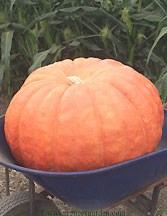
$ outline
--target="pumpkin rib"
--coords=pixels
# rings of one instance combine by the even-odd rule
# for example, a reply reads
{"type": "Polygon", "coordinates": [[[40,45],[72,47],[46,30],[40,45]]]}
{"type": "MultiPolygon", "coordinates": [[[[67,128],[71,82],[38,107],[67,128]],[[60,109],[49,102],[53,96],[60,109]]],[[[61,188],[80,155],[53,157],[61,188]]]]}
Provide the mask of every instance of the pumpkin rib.
{"type": "MultiPolygon", "coordinates": [[[[98,130],[100,134],[100,137],[103,137],[103,134],[100,122],[98,119],[98,116],[101,116],[97,113],[99,113],[97,110],[95,101],[95,97],[93,95],[92,90],[91,92],[88,85],[85,85],[85,87],[86,87],[89,94],[89,96],[91,100],[93,107],[96,119],[96,121],[98,124],[98,126],[99,130],[98,130]]],[[[101,152],[101,159],[102,167],[104,167],[104,152],[102,142],[99,143],[99,148],[101,152]]]]}
{"type": "Polygon", "coordinates": [[[94,72],[94,68],[100,61],[101,63],[101,59],[96,58],[92,59],[93,58],[86,58],[88,59],[84,59],[84,65],[83,63],[82,67],[78,65],[79,62],[75,60],[74,59],[73,63],[75,67],[75,72],[77,75],[78,76],[84,80],[86,80],[86,79],[89,75],[90,72],[91,74],[93,70],[94,72]]]}
{"type": "Polygon", "coordinates": [[[20,130],[21,119],[23,118],[21,118],[23,115],[24,109],[28,103],[31,99],[32,95],[34,96],[41,88],[41,85],[39,89],[35,91],[35,94],[31,93],[33,94],[31,95],[30,96],[26,102],[25,102],[24,106],[23,106],[20,114],[20,118],[18,120],[17,134],[18,140],[17,138],[18,143],[17,141],[19,147],[20,155],[21,160],[24,165],[25,161],[24,163],[25,160],[23,159],[25,159],[22,154],[22,150],[20,149],[22,149],[20,143],[20,138],[19,134],[20,130]]]}
{"type": "Polygon", "coordinates": [[[144,80],[148,82],[146,83],[150,83],[149,84],[152,88],[155,94],[159,96],[159,92],[158,91],[155,87],[155,86],[152,82],[139,72],[135,73],[137,72],[132,68],[126,65],[125,65],[122,67],[129,69],[127,71],[131,73],[131,72],[136,74],[136,77],[141,80],[143,81],[144,80]]]}
{"type": "Polygon", "coordinates": [[[62,103],[62,107],[60,115],[60,122],[59,120],[60,131],[58,131],[58,141],[60,144],[60,148],[58,147],[59,155],[60,153],[60,158],[59,162],[60,162],[62,166],[60,171],[65,171],[83,170],[84,167],[90,166],[92,160],[95,168],[99,168],[100,164],[99,163],[100,154],[98,146],[96,150],[96,144],[100,138],[97,137],[98,133],[98,129],[95,123],[96,119],[95,118],[91,101],[89,97],[84,98],[84,104],[81,103],[82,96],[87,95],[87,90],[84,85],[74,85],[69,88],[68,92],[63,99],[62,103]],[[87,152],[88,147],[91,150],[90,145],[95,150],[95,154],[91,157],[91,151],[87,152]],[[85,115],[91,117],[84,120],[82,117],[82,110],[85,115]],[[72,127],[70,129],[70,119],[72,119],[71,124],[72,127]],[[63,156],[66,157],[66,161],[63,161],[63,156]],[[92,120],[89,127],[89,119],[92,120]],[[88,112],[85,114],[84,110],[88,110],[88,112]],[[65,133],[65,137],[63,140],[63,133],[65,133]],[[84,143],[84,138],[86,139],[85,144],[84,143]],[[78,133],[76,132],[78,128],[78,133]],[[68,149],[70,151],[65,151],[68,149]],[[81,157],[77,156],[81,155],[81,157]],[[90,113],[89,111],[90,107],[90,113]],[[69,114],[68,110],[69,108],[69,114]],[[62,129],[65,128],[65,130],[62,129]],[[90,134],[90,138],[89,135],[87,135],[90,134]],[[68,162],[71,161],[71,165],[70,162],[68,162]],[[66,155],[67,153],[67,158],[66,155]]]}
{"type": "Polygon", "coordinates": [[[82,67],[87,67],[89,65],[90,66],[91,64],[91,66],[97,63],[103,61],[101,59],[97,58],[87,57],[89,58],[80,57],[78,58],[73,60],[74,67],[77,69],[80,69],[82,67]]]}
{"type": "MultiPolygon", "coordinates": [[[[159,101],[156,99],[159,95],[155,88],[151,82],[152,81],[146,82],[149,83],[151,86],[153,91],[151,91],[150,90],[147,86],[146,84],[145,87],[149,92],[151,92],[151,95],[153,95],[153,97],[149,97],[154,101],[153,104],[156,104],[158,108],[159,112],[160,112],[162,117],[160,121],[161,121],[160,124],[162,124],[163,120],[163,113],[162,115],[163,110],[160,105],[160,99],[159,101]],[[153,94],[154,91],[154,96],[153,94]]],[[[125,84],[127,81],[133,85],[135,84],[132,81],[128,80],[127,76],[124,76],[123,72],[122,74],[122,69],[121,71],[119,70],[111,72],[116,74],[115,75],[120,77],[121,80],[125,80],[125,84]]],[[[134,72],[135,74],[136,81],[139,81],[143,83],[144,85],[145,83],[143,81],[143,79],[146,77],[144,77],[140,74],[137,72],[137,74],[134,70],[133,74],[134,72]]],[[[133,73],[127,70],[126,71],[126,75],[131,76],[131,73],[133,73]]],[[[111,71],[105,71],[107,72],[103,72],[105,73],[109,74],[108,73],[111,71]]],[[[96,79],[99,78],[101,77],[96,77],[96,79]]],[[[126,68],[127,66],[129,70],[129,68],[127,65],[126,68]]],[[[103,76],[105,75],[103,74],[102,74],[103,76]]],[[[96,81],[95,79],[94,82],[96,81]]],[[[140,87],[139,85],[138,87],[140,87]]]]}
{"type": "MultiPolygon", "coordinates": [[[[6,114],[7,118],[5,118],[5,132],[7,129],[6,130],[7,126],[8,125],[12,124],[10,123],[8,117],[8,113],[10,113],[10,110],[12,106],[10,106],[7,110],[6,114]]],[[[23,89],[22,91],[20,90],[14,97],[10,104],[16,103],[15,102],[16,97],[18,97],[18,95],[22,94],[23,89]]],[[[18,118],[17,127],[15,129],[16,133],[18,133],[19,124],[20,120],[20,118],[18,118]]],[[[38,89],[31,89],[33,90],[30,95],[31,95],[36,91],[37,91],[39,90],[41,86],[39,87],[38,85],[38,89]]],[[[19,146],[20,155],[19,153],[20,157],[21,161],[22,161],[23,161],[21,152],[21,148],[19,146]]],[[[19,147],[18,137],[20,136],[16,135],[18,136],[15,135],[15,137],[17,137],[17,140],[15,142],[19,147]]],[[[19,114],[19,116],[21,116],[22,110],[21,111],[19,114]]],[[[10,133],[10,129],[9,131],[8,129],[7,134],[10,133]]],[[[11,140],[7,140],[9,141],[9,145],[11,144],[10,141],[11,140]]],[[[27,104],[22,103],[24,105],[23,107],[27,104]]],[[[28,101],[31,97],[29,96],[29,97],[28,101]]],[[[23,162],[19,162],[21,163],[23,162]]]]}
{"type": "MultiPolygon", "coordinates": [[[[53,146],[52,147],[54,154],[55,152],[55,147],[56,143],[54,138],[55,136],[55,132],[53,129],[52,138],[54,142],[53,146]]],[[[57,164],[56,164],[54,159],[55,155],[56,154],[51,155],[53,156],[52,163],[53,161],[52,166],[53,171],[55,168],[56,166],[57,168],[57,164]]],[[[51,92],[48,93],[51,94],[52,94],[53,90],[54,92],[56,87],[57,88],[59,86],[55,86],[51,91],[51,92]]],[[[59,97],[59,103],[58,104],[60,103],[61,99],[61,94],[59,97]]],[[[55,121],[58,114],[57,113],[57,111],[55,115],[55,121]]],[[[62,95],[63,95],[67,88],[63,91],[62,95]]],[[[60,107],[58,105],[57,109],[60,107]]],[[[55,123],[52,124],[55,125],[55,123]]],[[[46,100],[46,97],[45,98],[46,100]]]]}
{"type": "MultiPolygon", "coordinates": [[[[133,149],[135,151],[135,146],[139,149],[139,145],[139,141],[136,141],[134,144],[131,138],[129,139],[131,140],[128,139],[127,132],[129,132],[128,126],[130,123],[127,117],[128,113],[127,111],[125,116],[122,112],[118,111],[120,103],[119,105],[118,101],[116,104],[111,102],[108,103],[108,102],[104,100],[102,105],[106,104],[108,108],[113,106],[114,109],[111,112],[111,114],[112,118],[109,118],[108,125],[108,127],[110,122],[111,128],[112,130],[108,129],[108,134],[105,139],[104,146],[105,150],[104,152],[105,158],[105,162],[106,166],[110,166],[128,159],[132,159],[131,157],[131,153],[133,153],[133,149]],[[120,151],[120,154],[117,151],[118,147],[115,149],[117,141],[118,141],[118,144],[122,143],[123,147],[120,151]],[[115,129],[114,122],[119,122],[119,113],[123,114],[121,119],[121,124],[118,123],[116,128],[118,129],[116,131],[115,129]],[[115,148],[114,152],[110,151],[113,153],[109,155],[106,150],[109,149],[108,146],[111,146],[111,151],[113,147],[114,150],[115,148]],[[109,135],[110,137],[111,135],[111,142],[107,141],[109,135]],[[124,137],[124,142],[120,141],[120,137],[124,137]],[[138,148],[136,145],[136,143],[138,143],[138,148]],[[123,128],[119,131],[120,127],[123,128]],[[125,147],[125,145],[127,147],[127,151],[125,147]],[[109,159],[110,156],[112,160],[109,159]],[[116,156],[117,154],[118,153],[118,157],[116,156]],[[117,108],[118,105],[118,110],[117,108]]],[[[140,142],[143,147],[143,145],[145,136],[144,138],[143,133],[141,137],[142,129],[140,121],[140,120],[135,114],[134,108],[124,95],[119,92],[115,87],[111,88],[111,85],[107,83],[103,82],[100,82],[90,86],[96,91],[97,85],[102,89],[100,90],[107,89],[108,89],[108,95],[111,97],[105,98],[109,101],[112,101],[113,97],[112,96],[113,94],[114,98],[118,97],[126,103],[128,103],[128,108],[129,112],[134,114],[135,116],[135,122],[139,124],[136,127],[140,129],[135,131],[137,132],[135,133],[140,140],[144,140],[141,142],[140,142]],[[111,95],[110,95],[110,91],[111,91],[111,95]]],[[[135,152],[134,151],[135,157],[141,156],[138,154],[142,153],[140,149],[138,152],[135,152]]],[[[98,102],[100,102],[100,94],[99,97],[99,101],[98,99],[98,95],[102,91],[99,91],[96,95],[98,102]]],[[[102,113],[103,109],[101,109],[101,116],[106,115],[102,113]]],[[[101,96],[105,93],[103,91],[101,96]]],[[[120,110],[125,110],[121,108],[120,110]]],[[[104,123],[104,127],[105,129],[105,125],[104,123]]],[[[133,134],[132,136],[135,138],[133,134]]]]}
{"type": "MultiPolygon", "coordinates": [[[[159,110],[160,113],[164,112],[163,111],[162,107],[160,105],[160,101],[161,103],[160,99],[159,102],[156,98],[160,95],[155,91],[154,92],[155,88],[153,85],[149,85],[151,86],[151,92],[147,85],[145,85],[145,88],[150,92],[150,96],[153,96],[148,98],[151,99],[153,104],[154,104],[154,106],[156,105],[158,110],[159,110]]],[[[126,83],[128,80],[129,84],[132,84],[130,85],[135,86],[134,82],[131,80],[131,81],[126,78],[126,76],[122,76],[122,75],[123,74],[119,73],[116,75],[119,76],[123,81],[124,79],[126,83]]],[[[140,78],[138,75],[137,79],[138,77],[141,84],[141,81],[144,85],[143,79],[144,78],[140,76],[140,78]]],[[[162,118],[159,123],[159,119],[156,120],[158,120],[158,124],[160,124],[161,125],[163,121],[162,122],[162,118]]],[[[139,85],[138,88],[139,88],[142,90],[144,88],[140,88],[140,87],[139,85]]],[[[150,82],[149,80],[149,84],[153,84],[150,82]]],[[[161,104],[162,106],[162,103],[161,104]]]]}
{"type": "MultiPolygon", "coordinates": [[[[144,85],[144,80],[147,81],[147,85],[145,85],[145,89],[146,87],[150,92],[152,96],[151,98],[156,102],[158,109],[161,114],[162,118],[161,117],[161,122],[160,124],[164,123],[163,122],[163,116],[162,111],[163,113],[162,104],[162,103],[159,97],[159,93],[158,91],[152,82],[145,77],[141,74],[139,72],[135,73],[137,72],[132,68],[130,68],[129,66],[125,66],[123,67],[128,67],[128,72],[130,76],[130,73],[129,72],[131,71],[136,74],[137,81],[138,79],[141,84],[141,81],[144,85]],[[148,89],[148,84],[151,87],[152,91],[150,91],[149,87],[148,89]]],[[[119,74],[121,74],[120,72],[119,74]]]]}
{"type": "MultiPolygon", "coordinates": [[[[119,66],[119,70],[118,71],[118,67],[113,67],[112,69],[112,64],[109,69],[106,70],[102,69],[102,71],[97,74],[95,75],[97,76],[92,77],[93,81],[92,79],[93,82],[96,81],[97,77],[98,79],[100,75],[101,77],[101,75],[104,76],[104,73],[116,73],[120,75],[121,74],[122,76],[122,71],[125,68],[127,68],[126,72],[123,72],[123,73],[127,73],[125,74],[131,76],[131,74],[129,73],[135,73],[136,77],[140,79],[141,80],[146,79],[145,77],[138,72],[134,70],[134,69],[129,67],[130,66],[124,65],[123,64],[119,66]],[[133,70],[132,72],[130,70],[133,70]]],[[[155,95],[159,95],[157,90],[154,86],[152,82],[149,80],[146,81],[153,87],[153,91],[155,92],[155,95]]],[[[105,61],[104,59],[103,61],[105,61]]]]}
{"type": "Polygon", "coordinates": [[[52,84],[54,82],[54,86],[55,84],[54,80],[53,82],[52,80],[36,80],[38,81],[33,81],[24,86],[24,83],[23,85],[16,95],[14,97],[18,95],[19,92],[19,94],[22,93],[24,91],[26,91],[26,89],[29,89],[29,86],[32,85],[31,88],[33,88],[37,85],[41,85],[45,86],[48,85],[49,86],[48,82],[50,82],[52,84]]]}
{"type": "MultiPolygon", "coordinates": [[[[160,99],[158,90],[156,88],[153,83],[149,80],[148,79],[148,84],[149,84],[153,91],[151,91],[151,96],[153,97],[151,97],[155,102],[156,106],[157,104],[157,109],[159,110],[159,114],[160,118],[159,120],[157,119],[158,120],[160,125],[162,125],[164,120],[163,114],[164,110],[163,111],[162,101],[160,99]]],[[[142,80],[141,74],[138,74],[139,79],[142,80]]],[[[145,87],[149,90],[147,87],[147,86],[145,87]]]]}
{"type": "MultiPolygon", "coordinates": [[[[8,114],[8,113],[11,108],[11,104],[12,106],[15,102],[16,98],[22,94],[24,90],[25,91],[27,89],[20,89],[18,93],[16,93],[16,94],[13,98],[10,103],[10,106],[8,108],[6,113],[8,114]]],[[[8,115],[6,115],[7,117],[5,119],[5,126],[8,120],[8,115]]],[[[34,92],[39,89],[33,89],[34,91],[32,92],[34,92]]],[[[8,130],[7,132],[9,132],[8,130]]],[[[41,86],[40,85],[40,87],[41,87],[41,86]]],[[[29,88],[28,87],[28,89],[29,89],[29,88]]],[[[19,108],[20,108],[20,107],[19,106],[19,108]]]]}
{"type": "Polygon", "coordinates": [[[55,75],[57,76],[57,74],[50,74],[47,76],[47,73],[46,75],[41,73],[42,74],[32,74],[31,77],[27,78],[27,79],[22,86],[22,88],[26,87],[26,86],[31,84],[35,82],[45,81],[46,82],[50,82],[48,81],[52,82],[51,81],[56,83],[57,82],[59,84],[64,84],[63,81],[65,82],[66,81],[67,83],[67,79],[65,75],[64,73],[64,75],[59,77],[58,79],[62,79],[62,82],[61,82],[57,80],[55,80],[55,75]],[[52,78],[54,79],[51,79],[52,78]]]}
{"type": "Polygon", "coordinates": [[[76,69],[75,69],[73,61],[69,59],[65,59],[65,60],[57,62],[56,62],[53,64],[55,68],[55,70],[58,69],[63,73],[65,77],[73,75],[76,73],[76,69]],[[72,74],[71,72],[72,69],[72,74]]]}
{"type": "Polygon", "coordinates": [[[144,125],[144,122],[141,115],[140,116],[140,112],[138,112],[138,109],[136,107],[127,95],[118,88],[117,86],[113,85],[113,83],[111,84],[112,83],[108,83],[104,81],[102,82],[104,82],[109,85],[110,85],[114,88],[118,90],[121,94],[125,96],[127,99],[132,105],[136,111],[137,114],[139,118],[141,123],[142,129],[145,139],[145,147],[147,145],[147,141],[146,132],[144,125]]]}
{"type": "MultiPolygon", "coordinates": [[[[61,70],[62,69],[53,64],[52,64],[48,66],[46,66],[43,68],[42,69],[40,68],[36,70],[31,74],[29,76],[24,83],[22,87],[26,86],[27,85],[36,81],[37,81],[38,76],[40,78],[42,78],[38,80],[40,81],[45,80],[45,81],[49,81],[48,77],[52,77],[54,78],[53,81],[58,81],[54,79],[56,78],[54,77],[57,77],[63,81],[61,82],[66,81],[68,84],[67,79],[67,77],[65,73],[61,70]]],[[[60,82],[59,82],[59,84],[64,84],[60,82]]]]}
{"type": "MultiPolygon", "coordinates": [[[[52,97],[53,99],[52,93],[53,95],[53,91],[54,93],[59,86],[60,88],[60,85],[56,85],[55,87],[54,85],[50,88],[52,89],[48,91],[46,95],[45,94],[43,98],[41,98],[40,102],[40,106],[38,108],[39,111],[42,111],[43,109],[43,105],[45,104],[48,97],[51,97],[50,101],[51,100],[53,100],[52,97]]],[[[50,129],[49,127],[49,132],[52,131],[52,137],[51,135],[50,140],[53,140],[54,143],[53,148],[54,150],[55,141],[54,136],[54,132],[51,127],[50,129]]],[[[53,160],[50,162],[52,163],[48,163],[52,166],[52,170],[54,170],[55,166],[56,167],[54,159],[54,153],[53,155],[53,160]]],[[[40,124],[42,125],[42,126],[46,124],[44,122],[40,124]]],[[[52,116],[52,112],[50,116],[51,118],[49,119],[53,119],[52,116]]],[[[45,133],[48,134],[48,130],[45,130],[45,133]]],[[[64,86],[66,88],[67,88],[65,84],[64,86]]],[[[40,155],[38,154],[37,153],[36,151],[36,154],[37,155],[40,155]]],[[[64,92],[64,89],[63,90],[64,92]]],[[[38,116],[37,117],[38,119],[38,116]]]]}
{"type": "MultiPolygon", "coordinates": [[[[57,140],[55,138],[55,134],[57,137],[58,127],[59,120],[59,116],[61,109],[61,103],[65,94],[69,88],[70,87],[66,87],[66,88],[63,92],[60,97],[59,103],[57,108],[57,112],[55,116],[55,121],[56,119],[54,126],[54,128],[56,128],[55,132],[54,130],[54,135],[53,140],[57,140]]],[[[56,164],[55,161],[56,157],[54,160],[55,167],[54,170],[56,168],[58,171],[59,169],[58,161],[56,164]]],[[[55,153],[52,155],[55,155],[56,149],[55,151],[56,148],[55,141],[53,147],[54,148],[53,152],[55,153]]]]}
{"type": "MultiPolygon", "coordinates": [[[[32,97],[33,97],[40,93],[42,87],[43,88],[48,88],[48,86],[44,85],[40,86],[35,92],[36,93],[32,93],[32,94],[25,103],[22,109],[20,114],[20,118],[18,120],[18,127],[17,134],[18,132],[17,138],[18,136],[18,141],[19,149],[22,149],[20,141],[20,137],[19,135],[20,133],[21,135],[20,130],[23,128],[20,126],[23,115],[24,117],[24,112],[27,105],[30,101],[31,99],[32,101],[32,97]]],[[[33,159],[36,157],[32,157],[33,164],[34,164],[36,168],[36,163],[35,165],[36,161],[33,159]]],[[[23,162],[25,165],[25,161],[22,154],[20,154],[23,162]]],[[[22,152],[22,151],[23,150],[19,151],[22,152]]]]}
{"type": "Polygon", "coordinates": [[[89,80],[93,81],[99,76],[103,75],[104,72],[112,73],[113,70],[118,70],[119,67],[119,71],[124,65],[122,63],[116,64],[115,62],[117,61],[113,60],[112,59],[111,61],[115,63],[113,65],[110,61],[110,60],[111,59],[104,59],[104,60],[97,62],[97,65],[96,66],[98,70],[98,73],[95,73],[91,74],[91,77],[89,77],[89,80]]]}
{"type": "Polygon", "coordinates": [[[116,67],[120,66],[124,66],[124,64],[123,63],[113,59],[105,59],[101,61],[103,61],[103,63],[111,64],[109,65],[113,66],[117,66],[116,67]]]}
{"type": "MultiPolygon", "coordinates": [[[[150,97],[153,95],[149,93],[153,92],[152,91],[152,87],[150,90],[147,86],[145,82],[141,82],[143,87],[144,87],[147,89],[147,93],[145,93],[144,88],[141,88],[140,84],[138,87],[138,94],[142,95],[143,101],[146,97],[148,101],[146,104],[150,104],[151,111],[150,115],[152,116],[152,120],[150,120],[154,122],[154,126],[153,127],[158,129],[162,125],[161,120],[163,117],[163,112],[162,114],[163,109],[161,104],[158,104],[154,98],[150,97]],[[158,108],[156,109],[157,111],[153,110],[153,107],[157,106],[155,107],[161,107],[161,111],[161,112],[158,111],[160,108],[158,110],[158,108]]],[[[148,122],[145,125],[145,127],[146,133],[148,137],[147,141],[151,142],[153,145],[153,141],[155,144],[155,140],[154,137],[159,137],[154,134],[153,135],[150,133],[150,129],[152,130],[151,126],[148,122]]],[[[121,74],[120,72],[118,76],[120,80],[126,83],[128,82],[131,87],[132,92],[134,88],[135,91],[137,91],[136,86],[135,84],[138,80],[137,79],[135,83],[135,78],[135,76],[133,80],[129,81],[127,77],[121,76],[121,74]]],[[[146,121],[147,121],[146,116],[145,116],[143,120],[145,124],[146,121]],[[146,120],[145,122],[145,118],[146,120]]],[[[121,89],[123,88],[123,85],[120,85],[121,89]]],[[[154,97],[157,97],[159,95],[154,95],[154,97]]],[[[127,90],[126,92],[126,96],[128,94],[127,90]]],[[[111,83],[116,84],[116,82],[113,82],[111,83]]],[[[156,132],[159,134],[159,131],[156,132]]],[[[148,148],[149,152],[151,151],[148,148]]],[[[143,113],[142,111],[141,114],[143,113]]],[[[118,83],[117,85],[119,85],[118,83]]],[[[117,74],[116,75],[117,77],[117,74]]],[[[142,80],[142,77],[141,78],[142,80]]]]}
{"type": "Polygon", "coordinates": [[[60,85],[64,85],[64,83],[59,82],[56,80],[50,79],[46,79],[46,77],[44,76],[38,78],[40,79],[37,79],[34,75],[33,79],[35,80],[29,80],[29,82],[26,82],[22,87],[22,89],[26,87],[27,86],[31,85],[31,84],[43,81],[46,82],[54,82],[56,84],[60,85]]]}
{"type": "Polygon", "coordinates": [[[99,62],[98,61],[97,65],[94,66],[98,68],[98,74],[97,72],[92,74],[91,75],[88,80],[92,80],[90,81],[92,82],[97,78],[102,75],[106,72],[108,73],[112,73],[113,70],[117,70],[123,67],[123,63],[122,65],[118,64],[120,65],[112,65],[109,63],[106,65],[101,65],[102,63],[104,64],[105,60],[103,60],[99,62]],[[102,68],[100,71],[101,66],[105,66],[108,68],[102,68]]]}

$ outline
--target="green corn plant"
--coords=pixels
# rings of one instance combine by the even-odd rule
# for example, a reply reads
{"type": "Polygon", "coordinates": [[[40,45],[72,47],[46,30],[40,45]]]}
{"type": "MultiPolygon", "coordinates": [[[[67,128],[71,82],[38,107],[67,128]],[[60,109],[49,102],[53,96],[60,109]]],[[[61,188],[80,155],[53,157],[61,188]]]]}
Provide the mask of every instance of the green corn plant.
{"type": "Polygon", "coordinates": [[[10,60],[11,56],[10,55],[12,43],[13,37],[13,31],[6,31],[1,34],[1,54],[0,71],[0,87],[2,87],[2,81],[4,82],[3,85],[3,90],[8,92],[9,94],[10,92],[10,87],[9,89],[11,79],[10,68],[10,60]]]}
{"type": "Polygon", "coordinates": [[[163,100],[166,101],[167,90],[165,92],[166,78],[167,80],[166,71],[167,59],[166,55],[167,49],[165,45],[166,41],[167,23],[167,4],[166,0],[95,0],[65,0],[61,1],[53,0],[40,0],[11,0],[9,1],[1,0],[0,9],[0,34],[1,44],[0,83],[1,89],[9,92],[13,92],[14,86],[18,86],[22,83],[29,73],[40,67],[65,58],[69,58],[73,59],[80,56],[87,57],[92,56],[102,58],[112,58],[120,61],[133,67],[143,74],[156,84],[163,100]],[[7,40],[6,34],[10,35],[7,40]]]}

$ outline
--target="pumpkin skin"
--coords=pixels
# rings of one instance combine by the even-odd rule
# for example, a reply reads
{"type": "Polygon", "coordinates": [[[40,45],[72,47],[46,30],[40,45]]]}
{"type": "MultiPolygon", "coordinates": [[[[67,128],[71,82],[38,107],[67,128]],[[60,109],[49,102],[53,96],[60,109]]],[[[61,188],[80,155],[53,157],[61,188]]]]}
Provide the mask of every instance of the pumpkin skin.
{"type": "Polygon", "coordinates": [[[22,165],[29,168],[48,171],[57,171],[62,172],[91,170],[109,166],[149,153],[155,150],[161,137],[164,115],[162,103],[157,90],[153,84],[145,77],[130,67],[111,59],[102,60],[97,58],[78,58],[74,60],[67,59],[38,69],[29,76],[21,88],[12,99],[5,116],[5,134],[12,153],[17,161],[22,165]]]}

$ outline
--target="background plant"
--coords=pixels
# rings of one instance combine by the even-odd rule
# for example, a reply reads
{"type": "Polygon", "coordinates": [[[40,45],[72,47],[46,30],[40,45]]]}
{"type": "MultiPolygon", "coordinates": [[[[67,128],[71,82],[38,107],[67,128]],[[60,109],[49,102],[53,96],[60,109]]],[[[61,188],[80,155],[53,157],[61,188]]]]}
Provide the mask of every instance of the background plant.
{"type": "Polygon", "coordinates": [[[54,0],[10,0],[12,1],[1,0],[0,9],[0,32],[1,44],[0,83],[1,89],[9,94],[12,94],[17,91],[20,85],[29,74],[38,67],[66,58],[73,58],[81,56],[87,57],[91,56],[103,58],[113,58],[133,67],[146,76],[156,84],[162,99],[165,103],[167,94],[166,86],[167,82],[167,36],[167,4],[166,0],[105,0],[64,0],[60,1],[54,0]]]}

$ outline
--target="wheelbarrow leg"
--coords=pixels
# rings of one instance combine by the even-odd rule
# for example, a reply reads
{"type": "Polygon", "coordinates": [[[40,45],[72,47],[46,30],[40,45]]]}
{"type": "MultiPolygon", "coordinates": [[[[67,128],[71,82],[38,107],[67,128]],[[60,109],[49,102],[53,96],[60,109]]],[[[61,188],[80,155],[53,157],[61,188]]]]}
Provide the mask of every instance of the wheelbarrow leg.
{"type": "Polygon", "coordinates": [[[6,195],[10,195],[10,191],[9,180],[9,168],[7,167],[5,167],[5,172],[6,186],[6,195]]]}
{"type": "Polygon", "coordinates": [[[151,200],[146,196],[143,194],[140,195],[135,198],[135,200],[129,200],[126,204],[131,207],[142,216],[155,216],[157,208],[158,201],[161,190],[165,185],[162,183],[154,187],[152,194],[151,200]]]}
{"type": "Polygon", "coordinates": [[[158,201],[160,194],[161,190],[164,186],[163,182],[162,184],[160,184],[156,186],[155,186],[153,191],[152,196],[150,203],[150,208],[148,212],[148,215],[153,216],[155,215],[157,207],[158,201]]]}
{"type": "Polygon", "coordinates": [[[34,182],[30,179],[29,180],[29,190],[30,204],[30,216],[34,216],[35,214],[36,209],[35,200],[35,186],[34,182]]]}

